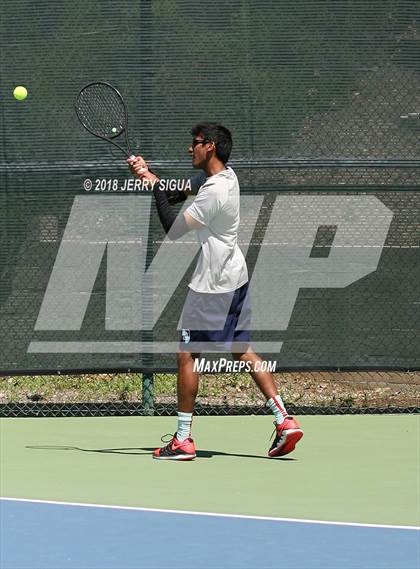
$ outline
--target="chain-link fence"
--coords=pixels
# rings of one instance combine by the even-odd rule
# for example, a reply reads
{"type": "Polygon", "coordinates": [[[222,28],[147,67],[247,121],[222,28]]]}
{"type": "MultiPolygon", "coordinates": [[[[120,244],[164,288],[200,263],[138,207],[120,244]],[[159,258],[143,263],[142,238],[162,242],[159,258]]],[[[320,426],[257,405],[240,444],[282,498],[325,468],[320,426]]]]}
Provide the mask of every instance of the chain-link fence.
{"type": "MultiPolygon", "coordinates": [[[[303,0],[297,4],[289,1],[215,0],[206,12],[190,1],[108,0],[56,4],[52,12],[48,3],[37,3],[34,9],[32,0],[4,1],[0,29],[2,45],[1,103],[3,111],[0,116],[2,130],[1,171],[49,167],[60,171],[67,163],[79,170],[84,165],[99,172],[103,164],[114,165],[119,153],[82,130],[73,111],[77,91],[86,83],[100,79],[116,84],[128,102],[131,141],[148,159],[178,161],[185,154],[191,126],[204,119],[219,120],[234,132],[233,160],[314,159],[339,161],[345,159],[417,161],[420,120],[420,76],[418,66],[420,38],[420,9],[418,3],[407,0],[352,2],[345,0],[303,0]],[[11,95],[15,84],[25,84],[29,92],[28,100],[18,104],[11,95]],[[210,51],[197,49],[199,42],[212,47],[210,51]]],[[[364,175],[363,183],[380,183],[381,173],[364,175]]]]}
{"type": "MultiPolygon", "coordinates": [[[[245,185],[241,201],[241,222],[239,244],[247,260],[251,286],[252,336],[256,351],[275,361],[278,369],[418,369],[420,359],[418,337],[418,284],[420,280],[419,243],[420,192],[410,191],[253,191],[245,185]]],[[[142,195],[116,195],[76,196],[62,192],[60,200],[29,202],[17,202],[15,215],[9,219],[9,254],[2,283],[0,325],[1,369],[3,373],[21,374],[22,369],[41,374],[81,370],[173,369],[179,340],[179,323],[199,247],[194,236],[174,242],[168,241],[155,215],[150,215],[151,197],[142,195]]]]}
{"type": "MultiPolygon", "coordinates": [[[[170,415],[176,413],[176,374],[174,369],[172,373],[147,373],[84,374],[51,376],[12,376],[0,378],[0,416],[14,417],[35,416],[43,417],[52,416],[153,415],[170,415]]],[[[305,372],[287,372],[274,374],[276,383],[290,413],[297,414],[418,413],[420,409],[420,376],[419,372],[359,371],[309,371],[305,372]]],[[[222,415],[233,414],[269,414],[264,404],[264,399],[248,374],[229,374],[203,374],[200,379],[200,386],[195,413],[199,415],[212,414],[222,415]]]]}
{"type": "MultiPolygon", "coordinates": [[[[255,321],[253,337],[284,373],[276,378],[293,411],[418,410],[418,376],[419,362],[418,323],[420,164],[420,5],[408,0],[264,2],[253,0],[215,1],[205,12],[191,1],[108,0],[57,4],[52,12],[48,3],[19,0],[3,2],[0,35],[2,43],[0,169],[0,347],[0,403],[5,414],[168,413],[174,410],[177,327],[197,251],[191,243],[178,244],[184,264],[164,235],[148,197],[128,190],[129,173],[118,151],[83,131],[73,109],[78,89],[94,80],[106,80],[118,87],[128,103],[130,139],[163,178],[187,179],[193,173],[185,157],[192,124],[209,119],[223,123],[233,131],[234,145],[231,163],[238,175],[242,191],[240,243],[251,275],[255,321]],[[141,255],[145,269],[137,280],[143,291],[127,286],[130,269],[141,255]],[[18,83],[28,87],[28,99],[18,103],[10,94],[18,83]],[[116,299],[108,281],[125,292],[116,299]],[[137,254],[125,249],[127,242],[136,244],[137,254]]],[[[247,375],[204,376],[197,412],[264,412],[263,403],[247,375]]]]}

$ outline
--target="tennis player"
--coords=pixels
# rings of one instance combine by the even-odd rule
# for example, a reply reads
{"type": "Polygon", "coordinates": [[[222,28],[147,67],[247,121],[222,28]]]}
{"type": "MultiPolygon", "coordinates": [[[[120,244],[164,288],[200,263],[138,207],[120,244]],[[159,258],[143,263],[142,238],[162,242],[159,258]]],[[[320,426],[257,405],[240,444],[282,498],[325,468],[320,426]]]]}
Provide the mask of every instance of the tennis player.
{"type": "Polygon", "coordinates": [[[178,397],[178,418],[177,431],[167,445],[154,451],[153,458],[168,460],[193,460],[196,456],[196,449],[191,434],[194,407],[197,394],[199,377],[194,368],[194,360],[201,352],[229,350],[235,359],[246,362],[252,377],[263,394],[275,418],[275,436],[267,455],[271,457],[283,456],[293,451],[297,442],[302,438],[303,432],[295,420],[288,415],[271,373],[259,370],[262,360],[250,347],[250,307],[248,289],[248,273],[245,259],[238,245],[239,213],[239,183],[234,171],[227,164],[232,148],[232,139],[230,131],[222,125],[204,122],[193,127],[191,131],[193,139],[188,149],[194,168],[203,171],[192,180],[192,194],[196,195],[195,201],[180,216],[172,206],[187,199],[187,191],[159,189],[159,178],[151,171],[142,156],[129,157],[128,163],[133,173],[142,180],[147,180],[152,186],[160,221],[169,238],[175,241],[190,231],[195,230],[201,245],[201,253],[191,281],[183,312],[180,348],[177,355],[178,371],[177,391],[178,397]]]}

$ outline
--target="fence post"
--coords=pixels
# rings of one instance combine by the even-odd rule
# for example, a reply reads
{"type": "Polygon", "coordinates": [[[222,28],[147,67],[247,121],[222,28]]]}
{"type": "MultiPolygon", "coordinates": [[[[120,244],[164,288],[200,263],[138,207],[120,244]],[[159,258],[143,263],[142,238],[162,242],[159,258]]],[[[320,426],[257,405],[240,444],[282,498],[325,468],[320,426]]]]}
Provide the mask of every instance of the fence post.
{"type": "Polygon", "coordinates": [[[154,373],[143,373],[143,383],[142,381],[143,389],[143,394],[142,401],[145,415],[154,415],[154,373]]]}

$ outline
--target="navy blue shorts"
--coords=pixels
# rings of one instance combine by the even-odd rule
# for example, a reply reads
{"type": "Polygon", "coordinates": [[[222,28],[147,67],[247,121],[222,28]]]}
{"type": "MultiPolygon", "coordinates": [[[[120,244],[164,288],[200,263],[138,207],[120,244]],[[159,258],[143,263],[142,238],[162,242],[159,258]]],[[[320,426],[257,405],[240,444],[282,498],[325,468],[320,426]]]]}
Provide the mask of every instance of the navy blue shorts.
{"type": "Polygon", "coordinates": [[[207,352],[246,352],[250,342],[251,312],[249,293],[249,282],[234,291],[226,293],[200,293],[190,289],[187,296],[183,311],[180,350],[196,353],[207,352]]]}

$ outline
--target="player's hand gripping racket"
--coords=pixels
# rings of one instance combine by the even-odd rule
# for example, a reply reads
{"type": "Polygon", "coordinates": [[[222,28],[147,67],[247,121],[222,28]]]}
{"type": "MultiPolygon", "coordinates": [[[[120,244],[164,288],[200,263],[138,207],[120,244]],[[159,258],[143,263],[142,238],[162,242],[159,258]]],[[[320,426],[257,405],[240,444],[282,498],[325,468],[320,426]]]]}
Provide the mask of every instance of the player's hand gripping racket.
{"type": "Polygon", "coordinates": [[[85,129],[95,136],[107,141],[117,147],[129,158],[132,154],[128,138],[128,117],[126,105],[122,96],[118,90],[107,82],[91,82],[80,90],[75,103],[75,109],[79,120],[85,129]],[[125,141],[125,147],[114,140],[122,135],[124,133],[125,141]]]}

